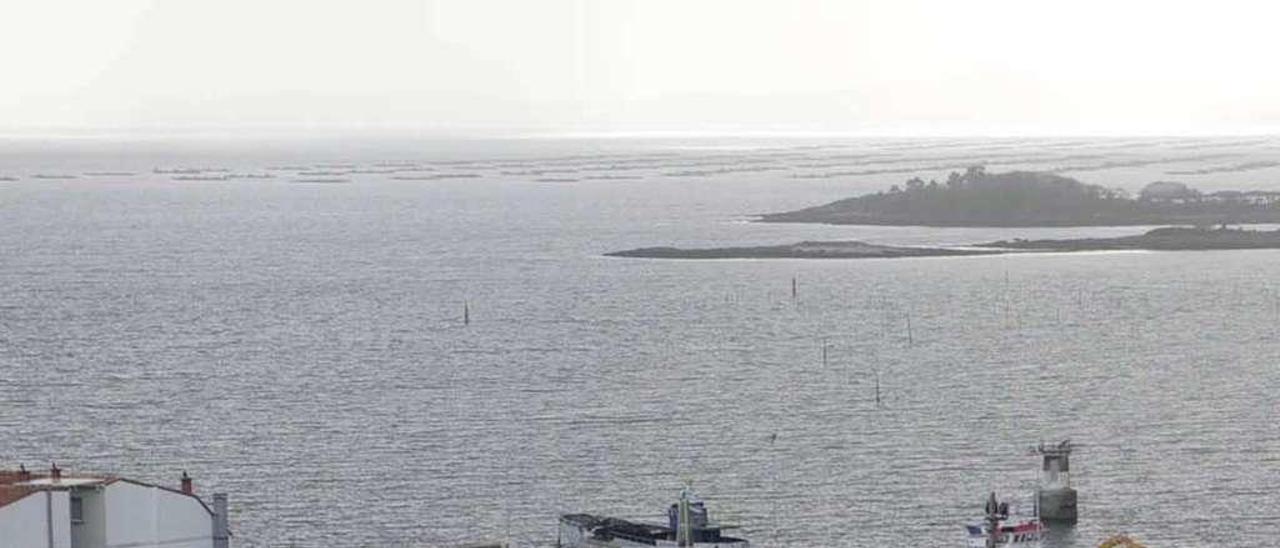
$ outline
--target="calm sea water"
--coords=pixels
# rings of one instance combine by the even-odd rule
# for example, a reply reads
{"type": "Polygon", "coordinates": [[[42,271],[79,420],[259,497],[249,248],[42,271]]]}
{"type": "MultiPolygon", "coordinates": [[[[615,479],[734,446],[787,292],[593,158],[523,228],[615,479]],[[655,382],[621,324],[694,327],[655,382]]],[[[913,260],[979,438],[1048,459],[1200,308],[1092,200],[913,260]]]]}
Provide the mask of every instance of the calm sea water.
{"type": "Polygon", "coordinates": [[[992,169],[1057,169],[1083,180],[1136,190],[1152,180],[1182,180],[1204,188],[1280,188],[1280,140],[1242,139],[833,140],[549,140],[260,143],[74,140],[6,141],[1,150],[0,195],[0,465],[98,470],[171,485],[187,469],[201,492],[228,491],[237,546],[437,546],[488,538],[553,543],[557,514],[575,510],[655,518],[689,479],[714,512],[761,546],[959,546],[986,493],[1029,490],[1039,463],[1025,452],[1034,443],[1070,438],[1082,446],[1073,462],[1082,511],[1077,528],[1056,533],[1052,546],[1093,546],[1112,533],[1126,532],[1153,546],[1273,546],[1280,535],[1280,367],[1280,251],[1141,252],[849,261],[654,261],[603,258],[605,251],[641,246],[781,243],[803,239],[860,239],[880,243],[969,243],[1018,236],[1134,233],[1141,228],[1024,230],[763,225],[746,222],[752,214],[815,204],[980,162],[992,169]],[[877,370],[886,406],[873,403],[877,370]]]}

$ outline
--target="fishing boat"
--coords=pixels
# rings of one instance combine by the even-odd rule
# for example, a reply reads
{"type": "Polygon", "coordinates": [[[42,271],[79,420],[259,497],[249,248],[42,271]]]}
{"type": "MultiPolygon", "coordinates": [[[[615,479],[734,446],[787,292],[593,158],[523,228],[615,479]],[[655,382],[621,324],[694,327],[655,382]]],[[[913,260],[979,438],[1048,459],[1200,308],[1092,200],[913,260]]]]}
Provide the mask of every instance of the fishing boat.
{"type": "Polygon", "coordinates": [[[723,535],[723,531],[734,527],[711,523],[706,505],[701,501],[696,499],[689,489],[685,488],[681,492],[679,501],[667,509],[668,522],[664,525],[636,522],[614,517],[607,517],[588,514],[566,514],[561,516],[559,523],[559,535],[557,546],[563,548],[630,548],[634,547],[749,548],[748,540],[723,535]]]}
{"type": "Polygon", "coordinates": [[[991,493],[986,504],[986,515],[984,521],[968,524],[968,548],[1025,548],[1038,547],[1047,529],[1039,516],[1036,506],[1032,503],[1032,510],[1028,513],[1021,512],[1019,506],[1012,506],[1007,502],[999,502],[995,493],[991,493]]]}

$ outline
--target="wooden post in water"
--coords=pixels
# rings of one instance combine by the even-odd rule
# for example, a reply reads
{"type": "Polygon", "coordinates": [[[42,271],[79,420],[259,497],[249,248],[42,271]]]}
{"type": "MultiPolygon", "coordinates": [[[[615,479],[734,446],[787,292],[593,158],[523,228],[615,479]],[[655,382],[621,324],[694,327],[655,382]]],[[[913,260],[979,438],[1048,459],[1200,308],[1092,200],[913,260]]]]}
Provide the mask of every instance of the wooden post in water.
{"type": "Polygon", "coordinates": [[[1004,285],[1002,290],[1002,294],[1004,307],[1004,320],[1005,328],[1008,329],[1012,327],[1011,316],[1011,301],[1009,292],[1010,276],[1007,267],[1004,272],[1004,285]]]}
{"type": "Polygon", "coordinates": [[[779,528],[777,510],[777,502],[779,498],[778,487],[778,482],[777,457],[775,449],[775,443],[779,435],[775,432],[768,437],[769,445],[769,452],[770,456],[769,461],[770,475],[772,483],[768,499],[769,498],[771,502],[770,511],[770,524],[772,527],[773,538],[777,540],[779,528]]]}
{"type": "Polygon", "coordinates": [[[1004,297],[1004,318],[1005,328],[1008,329],[1012,327],[1011,315],[1010,310],[1010,302],[1007,293],[1004,297]]]}
{"type": "Polygon", "coordinates": [[[908,346],[913,346],[913,336],[911,316],[909,313],[906,316],[906,326],[908,346]]]}
{"type": "Polygon", "coordinates": [[[470,324],[469,303],[470,302],[464,301],[464,317],[463,315],[464,326],[468,326],[470,324]]]}
{"type": "Polygon", "coordinates": [[[880,383],[880,377],[878,372],[878,368],[874,369],[875,393],[875,399],[876,409],[882,409],[882,403],[880,383]]]}
{"type": "Polygon", "coordinates": [[[793,301],[798,300],[798,288],[797,279],[794,275],[791,282],[791,294],[793,301]]]}
{"type": "MultiPolygon", "coordinates": [[[[1273,304],[1272,308],[1274,313],[1276,314],[1275,318],[1280,320],[1280,297],[1273,293],[1270,287],[1264,287],[1260,290],[1264,295],[1264,300],[1271,300],[1273,304]]],[[[1277,326],[1273,321],[1273,328],[1277,326]]]]}

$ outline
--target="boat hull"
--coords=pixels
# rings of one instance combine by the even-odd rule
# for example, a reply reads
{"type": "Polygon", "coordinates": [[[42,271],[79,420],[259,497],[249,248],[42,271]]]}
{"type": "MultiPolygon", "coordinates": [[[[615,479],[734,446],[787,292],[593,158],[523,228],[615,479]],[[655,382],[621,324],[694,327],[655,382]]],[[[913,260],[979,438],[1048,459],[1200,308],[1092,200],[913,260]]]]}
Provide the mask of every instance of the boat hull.
{"type": "MultiPolygon", "coordinates": [[[[600,538],[590,529],[582,526],[572,520],[566,520],[562,519],[559,528],[559,538],[557,546],[561,548],[679,548],[678,542],[672,540],[656,538],[652,539],[635,539],[623,538],[617,535],[605,535],[612,538],[600,538]]],[[[721,541],[705,542],[694,542],[689,548],[750,548],[749,541],[738,539],[722,539],[721,541]]]]}
{"type": "MultiPolygon", "coordinates": [[[[995,545],[1000,548],[1035,548],[1040,547],[1046,530],[1044,524],[1037,520],[1013,524],[1007,523],[1001,523],[995,545]]],[[[985,526],[969,525],[968,548],[987,548],[987,543],[990,533],[985,526]]]]}

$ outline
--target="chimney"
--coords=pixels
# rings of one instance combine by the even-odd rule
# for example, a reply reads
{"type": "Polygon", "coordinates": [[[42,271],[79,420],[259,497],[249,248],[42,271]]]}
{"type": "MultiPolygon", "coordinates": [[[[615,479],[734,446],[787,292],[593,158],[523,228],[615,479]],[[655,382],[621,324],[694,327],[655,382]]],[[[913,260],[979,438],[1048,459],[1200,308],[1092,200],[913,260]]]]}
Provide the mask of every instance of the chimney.
{"type": "Polygon", "coordinates": [[[192,478],[188,475],[185,469],[182,473],[181,482],[181,489],[182,493],[189,495],[194,495],[194,490],[192,478]]]}
{"type": "Polygon", "coordinates": [[[60,482],[62,475],[62,470],[58,467],[57,467],[56,463],[52,463],[50,473],[50,477],[51,481],[56,482],[60,482]]]}
{"type": "Polygon", "coordinates": [[[213,548],[229,548],[230,532],[228,514],[228,496],[224,493],[214,493],[213,498],[213,513],[212,532],[213,548]]]}

